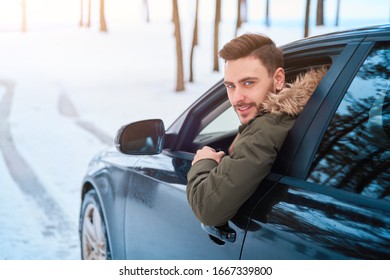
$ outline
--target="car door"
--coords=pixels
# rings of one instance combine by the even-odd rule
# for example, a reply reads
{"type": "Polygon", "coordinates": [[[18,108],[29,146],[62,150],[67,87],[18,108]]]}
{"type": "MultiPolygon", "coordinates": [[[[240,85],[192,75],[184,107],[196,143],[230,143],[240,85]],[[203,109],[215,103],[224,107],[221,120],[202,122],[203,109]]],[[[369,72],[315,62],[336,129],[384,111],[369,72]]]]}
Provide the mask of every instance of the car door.
{"type": "Polygon", "coordinates": [[[390,125],[389,60],[390,54],[389,35],[366,39],[360,46],[335,83],[319,110],[296,151],[286,176],[276,175],[270,176],[265,183],[272,185],[272,189],[258,205],[252,216],[251,225],[254,230],[249,230],[246,236],[242,259],[262,258],[273,259],[343,259],[347,258],[372,259],[390,259],[390,125]]]}
{"type": "MultiPolygon", "coordinates": [[[[219,91],[218,102],[215,103],[214,89],[211,93],[211,101],[207,98],[198,104],[197,108],[190,108],[192,112],[180,127],[181,131],[168,130],[168,134],[180,139],[171,138],[171,142],[175,141],[175,148],[171,148],[172,143],[167,143],[165,148],[161,154],[141,157],[129,172],[129,180],[127,188],[125,228],[126,258],[131,259],[239,259],[244,236],[246,230],[237,228],[234,232],[235,236],[234,240],[224,240],[214,236],[212,232],[208,232],[206,227],[202,225],[193,213],[188,203],[186,195],[187,175],[197,147],[206,143],[216,142],[220,135],[229,135],[229,139],[234,136],[229,130],[238,127],[237,122],[225,128],[217,112],[223,113],[226,109],[226,94],[219,91]],[[182,132],[191,127],[191,139],[188,132],[182,132]],[[184,141],[182,137],[188,137],[184,141]]],[[[224,88],[222,84],[218,87],[218,91],[224,88]]],[[[238,121],[236,115],[234,118],[227,117],[238,121]]]]}
{"type": "Polygon", "coordinates": [[[131,259],[238,259],[242,243],[243,231],[238,233],[238,239],[234,242],[221,242],[208,235],[202,228],[189,206],[186,196],[186,174],[190,166],[193,155],[177,152],[165,152],[159,155],[143,157],[136,165],[137,172],[132,173],[128,188],[126,207],[125,236],[126,242],[126,258],[131,259]]]}

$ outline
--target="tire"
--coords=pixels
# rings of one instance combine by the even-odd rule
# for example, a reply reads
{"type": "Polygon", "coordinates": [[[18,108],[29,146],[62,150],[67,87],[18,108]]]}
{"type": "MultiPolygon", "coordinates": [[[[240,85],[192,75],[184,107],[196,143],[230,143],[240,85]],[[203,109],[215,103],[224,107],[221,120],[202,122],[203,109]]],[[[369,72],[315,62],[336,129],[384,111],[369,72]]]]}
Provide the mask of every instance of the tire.
{"type": "Polygon", "coordinates": [[[80,230],[81,252],[81,258],[84,260],[104,260],[111,259],[110,247],[108,242],[106,226],[102,212],[101,205],[98,197],[95,190],[91,188],[85,195],[84,199],[82,203],[80,219],[80,230]]]}

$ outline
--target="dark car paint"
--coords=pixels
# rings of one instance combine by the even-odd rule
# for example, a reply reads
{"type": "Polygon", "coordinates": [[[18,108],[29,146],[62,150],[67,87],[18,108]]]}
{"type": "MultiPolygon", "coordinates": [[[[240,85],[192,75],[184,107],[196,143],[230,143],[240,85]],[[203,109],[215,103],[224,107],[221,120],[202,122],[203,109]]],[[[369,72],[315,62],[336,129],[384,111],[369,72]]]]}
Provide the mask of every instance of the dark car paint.
{"type": "MultiPolygon", "coordinates": [[[[150,156],[132,156],[120,154],[113,148],[102,153],[92,161],[83,184],[83,194],[90,188],[95,188],[101,201],[113,259],[301,259],[390,258],[390,243],[389,230],[390,204],[387,200],[378,205],[369,199],[356,198],[351,193],[306,182],[305,178],[325,129],[357,70],[375,41],[380,40],[390,41],[390,25],[385,28],[371,29],[369,37],[361,30],[347,35],[343,33],[307,39],[283,46],[286,60],[286,72],[292,73],[307,61],[312,61],[318,54],[331,60],[332,66],[303,111],[285,142],[270,174],[251,198],[243,206],[229,224],[238,236],[234,243],[220,241],[208,235],[192,213],[185,196],[186,176],[194,152],[187,142],[198,133],[200,124],[198,116],[214,110],[226,100],[225,89],[221,81],[213,87],[178,118],[167,131],[170,140],[162,154],[150,156]],[[330,46],[327,51],[323,46],[330,46]]],[[[318,64],[324,63],[325,59],[319,59],[318,64]]]]}

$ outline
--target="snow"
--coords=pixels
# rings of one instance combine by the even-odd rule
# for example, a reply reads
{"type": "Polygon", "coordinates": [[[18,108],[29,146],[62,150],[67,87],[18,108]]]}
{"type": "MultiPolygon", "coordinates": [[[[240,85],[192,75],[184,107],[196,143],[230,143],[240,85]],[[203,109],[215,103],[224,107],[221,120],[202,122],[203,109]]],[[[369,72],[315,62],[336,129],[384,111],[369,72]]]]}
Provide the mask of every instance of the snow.
{"type": "MultiPolygon", "coordinates": [[[[117,129],[126,123],[147,118],[163,118],[167,128],[182,111],[222,77],[222,73],[212,72],[212,16],[201,21],[199,46],[195,49],[195,84],[186,83],[186,91],[175,93],[175,45],[169,11],[159,18],[156,9],[156,1],[150,1],[152,21],[147,25],[140,17],[126,21],[123,11],[117,22],[113,18],[113,12],[107,13],[112,17],[107,19],[109,30],[108,34],[99,32],[96,25],[89,29],[77,27],[78,14],[74,15],[73,20],[63,17],[50,28],[43,25],[41,21],[30,21],[27,33],[17,31],[19,21],[8,21],[9,31],[0,30],[0,241],[0,259],[27,260],[71,259],[76,260],[80,258],[78,234],[78,219],[80,204],[80,185],[89,161],[97,152],[110,146],[117,129]]],[[[278,45],[301,38],[303,32],[299,24],[289,28],[281,25],[266,29],[261,22],[245,24],[239,32],[253,31],[265,33],[275,40],[278,45]]],[[[187,73],[192,24],[190,16],[183,19],[182,27],[185,68],[187,73]]],[[[228,18],[222,21],[220,42],[226,42],[234,36],[234,21],[228,18]]],[[[312,34],[336,30],[333,26],[312,29],[312,34]]],[[[210,8],[201,1],[204,11],[210,12],[210,8]]],[[[10,2],[0,0],[0,11],[2,2],[13,8],[10,2]]],[[[75,5],[79,6],[79,0],[68,3],[75,5]]],[[[35,9],[33,16],[37,17],[39,9],[35,9]]],[[[165,8],[170,6],[170,1],[165,1],[165,8]]],[[[384,23],[381,19],[369,23],[384,23]]],[[[388,7],[382,18],[387,18],[388,7]]],[[[140,4],[136,10],[139,15],[141,8],[140,4]]],[[[350,26],[344,25],[340,29],[350,26]]]]}

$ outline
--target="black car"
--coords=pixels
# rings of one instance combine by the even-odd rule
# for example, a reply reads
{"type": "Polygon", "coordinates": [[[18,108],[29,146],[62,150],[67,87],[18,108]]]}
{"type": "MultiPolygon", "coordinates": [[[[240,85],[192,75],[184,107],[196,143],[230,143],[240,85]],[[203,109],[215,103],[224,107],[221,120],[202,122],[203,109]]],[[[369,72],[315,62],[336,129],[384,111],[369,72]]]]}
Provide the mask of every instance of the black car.
{"type": "Polygon", "coordinates": [[[237,133],[238,119],[230,105],[222,80],[216,84],[183,113],[166,131],[160,119],[136,122],[120,128],[115,146],[101,153],[92,160],[82,184],[82,204],[80,216],[80,232],[82,259],[390,259],[390,24],[340,32],[307,38],[282,46],[285,58],[286,79],[290,82],[298,75],[313,67],[325,66],[329,69],[290,131],[270,173],[224,229],[202,225],[193,214],[186,199],[186,177],[196,150],[205,145],[226,151],[237,133]]]}

